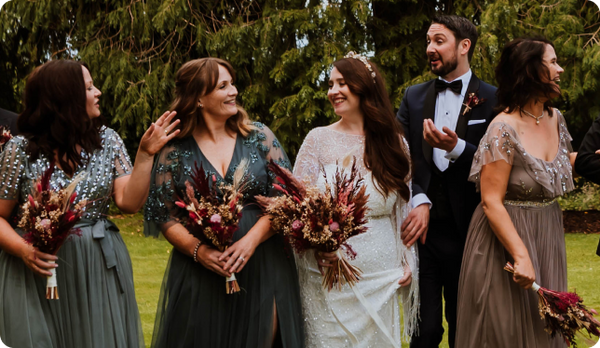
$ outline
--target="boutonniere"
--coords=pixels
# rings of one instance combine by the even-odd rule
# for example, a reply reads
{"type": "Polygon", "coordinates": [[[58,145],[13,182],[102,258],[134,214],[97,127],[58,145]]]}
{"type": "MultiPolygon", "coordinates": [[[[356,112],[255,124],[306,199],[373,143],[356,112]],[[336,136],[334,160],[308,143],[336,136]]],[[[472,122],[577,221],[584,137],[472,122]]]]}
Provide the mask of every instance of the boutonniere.
{"type": "Polygon", "coordinates": [[[465,107],[462,116],[464,116],[468,113],[475,107],[480,105],[484,103],[487,99],[483,98],[479,98],[478,94],[478,90],[474,92],[468,93],[468,97],[466,103],[462,103],[465,107]]]}
{"type": "Polygon", "coordinates": [[[0,125],[0,150],[1,152],[3,148],[6,143],[13,137],[9,129],[8,131],[7,127],[3,126],[0,125]]]}

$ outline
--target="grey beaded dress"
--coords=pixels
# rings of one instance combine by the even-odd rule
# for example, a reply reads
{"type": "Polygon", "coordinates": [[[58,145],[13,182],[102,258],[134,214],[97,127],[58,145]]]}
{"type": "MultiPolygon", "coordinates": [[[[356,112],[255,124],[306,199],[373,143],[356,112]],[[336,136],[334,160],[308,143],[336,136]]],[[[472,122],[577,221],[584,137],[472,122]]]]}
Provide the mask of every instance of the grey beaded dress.
{"type": "MultiPolygon", "coordinates": [[[[273,306],[276,305],[279,334],[276,342],[287,348],[304,348],[304,334],[298,280],[293,254],[285,245],[280,235],[275,235],[258,246],[241,272],[235,274],[241,289],[239,293],[227,295],[225,291],[225,278],[205,268],[174,248],[165,273],[157,311],[151,347],[162,348],[180,347],[259,348],[271,347],[273,337],[273,306]]],[[[195,164],[202,165],[207,175],[216,177],[218,182],[231,183],[236,169],[242,159],[249,159],[248,172],[250,176],[250,188],[244,193],[242,217],[233,238],[234,242],[243,237],[259,219],[262,213],[254,198],[257,195],[275,194],[272,184],[275,175],[267,168],[268,161],[272,160],[287,169],[291,167],[283,149],[271,130],[259,123],[254,123],[254,128],[246,138],[238,134],[233,155],[223,179],[203,154],[192,136],[176,140],[166,145],[155,159],[150,191],[145,210],[146,235],[158,236],[161,228],[166,228],[175,223],[183,212],[173,204],[178,196],[182,198],[185,183],[190,177],[195,164]]]]}
{"type": "MultiPolygon", "coordinates": [[[[131,261],[126,247],[117,227],[106,218],[114,182],[118,178],[131,173],[132,166],[121,138],[114,130],[104,127],[99,131],[103,147],[90,154],[82,152],[83,163],[74,174],[87,173],[86,177],[77,185],[77,201],[86,199],[90,201],[82,220],[77,226],[81,228],[82,236],[70,236],[58,252],[57,280],[59,300],[49,300],[45,298],[46,278],[34,275],[21,259],[4,252],[0,252],[0,336],[6,345],[15,348],[128,348],[144,346],[140,319],[135,296],[131,261]]],[[[0,199],[17,200],[16,213],[31,191],[32,185],[50,165],[49,160],[43,156],[32,162],[26,154],[27,140],[19,135],[9,141],[0,157],[0,199]]],[[[72,179],[56,166],[50,180],[52,188],[59,189],[67,186],[72,179]]]]}
{"type": "MultiPolygon", "coordinates": [[[[522,145],[517,132],[509,125],[503,122],[492,123],[484,136],[474,157],[470,178],[479,188],[481,168],[487,164],[502,160],[512,165],[504,205],[519,235],[527,248],[535,271],[536,281],[540,286],[559,291],[567,291],[567,275],[565,243],[561,208],[554,198],[573,190],[572,168],[569,159],[571,137],[568,132],[563,117],[556,109],[554,113],[558,119],[559,147],[553,161],[545,161],[530,155],[522,145]]],[[[503,270],[505,263],[513,260],[495,235],[480,204],[474,212],[470,225],[463,258],[459,285],[456,347],[525,348],[562,348],[567,347],[562,337],[551,338],[544,330],[544,323],[540,317],[538,309],[538,296],[534,291],[523,289],[513,281],[512,275],[503,270]]]]}

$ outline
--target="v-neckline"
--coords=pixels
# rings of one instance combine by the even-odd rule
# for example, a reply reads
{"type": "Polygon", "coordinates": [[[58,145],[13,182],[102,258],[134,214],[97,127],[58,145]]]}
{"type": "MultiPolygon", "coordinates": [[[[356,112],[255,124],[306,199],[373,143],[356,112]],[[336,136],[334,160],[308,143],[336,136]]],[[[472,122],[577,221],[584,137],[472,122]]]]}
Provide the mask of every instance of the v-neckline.
{"type": "Polygon", "coordinates": [[[49,165],[53,165],[53,173],[57,173],[59,170],[63,177],[67,178],[69,182],[77,175],[81,172],[87,163],[89,159],[88,155],[87,154],[83,148],[80,153],[82,164],[73,169],[73,173],[71,176],[67,175],[63,168],[61,168],[56,160],[52,161],[48,160],[49,165]]]}
{"type": "Polygon", "coordinates": [[[221,179],[224,181],[231,169],[232,164],[233,164],[236,151],[238,144],[239,138],[240,140],[239,134],[236,133],[235,136],[236,136],[234,148],[225,172],[222,175],[218,170],[210,161],[206,156],[202,150],[200,146],[194,137],[192,135],[192,140],[193,140],[199,152],[208,164],[221,179]]]}

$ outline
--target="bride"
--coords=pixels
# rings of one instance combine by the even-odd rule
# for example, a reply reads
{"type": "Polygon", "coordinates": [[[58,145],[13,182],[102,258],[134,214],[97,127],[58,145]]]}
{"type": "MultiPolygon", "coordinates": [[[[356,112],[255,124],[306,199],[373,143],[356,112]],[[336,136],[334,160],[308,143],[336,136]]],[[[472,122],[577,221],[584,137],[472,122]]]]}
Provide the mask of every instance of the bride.
{"type": "Polygon", "coordinates": [[[410,208],[410,161],[408,147],[402,136],[401,128],[394,115],[382,77],[377,68],[364,57],[351,52],[343,59],[336,61],[330,75],[328,97],[340,120],[328,126],[315,128],[308,134],[299,151],[294,170],[295,175],[324,189],[323,167],[331,183],[337,166],[347,166],[350,158],[354,157],[367,186],[369,197],[368,228],[366,233],[351,238],[348,242],[357,253],[357,257],[349,262],[362,270],[362,278],[353,288],[345,284],[341,291],[333,289],[328,293],[321,285],[323,270],[338,258],[334,253],[318,253],[297,258],[306,328],[306,347],[400,347],[401,336],[409,338],[416,327],[418,303],[417,255],[413,245],[409,250],[400,241],[400,227],[410,208]],[[405,327],[401,334],[398,294],[402,294],[404,308],[405,327]]]}

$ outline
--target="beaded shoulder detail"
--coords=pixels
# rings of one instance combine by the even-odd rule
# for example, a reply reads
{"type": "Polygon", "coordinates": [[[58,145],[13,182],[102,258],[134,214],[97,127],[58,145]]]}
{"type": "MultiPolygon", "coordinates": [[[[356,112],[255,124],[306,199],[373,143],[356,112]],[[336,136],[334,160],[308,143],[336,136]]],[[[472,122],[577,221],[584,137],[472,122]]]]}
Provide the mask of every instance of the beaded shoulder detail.
{"type": "MultiPolygon", "coordinates": [[[[76,187],[77,196],[76,201],[86,199],[90,202],[86,209],[85,217],[91,219],[101,218],[106,214],[112,194],[114,180],[124,175],[130,174],[133,167],[122,140],[115,131],[107,127],[101,127],[100,134],[102,147],[89,154],[82,150],[82,165],[76,169],[74,175],[82,173],[86,174],[84,178],[76,187]]],[[[16,199],[20,205],[30,192],[33,184],[50,165],[50,161],[44,155],[40,155],[35,161],[31,161],[26,152],[28,140],[22,136],[16,136],[7,143],[4,150],[0,156],[0,199],[16,199]]],[[[72,178],[66,175],[60,168],[56,167],[50,179],[51,188],[58,189],[65,187],[71,182],[72,178]]]]}
{"type": "Polygon", "coordinates": [[[569,159],[571,137],[567,129],[565,121],[561,113],[557,111],[559,138],[558,152],[552,161],[546,161],[530,155],[522,145],[518,134],[514,128],[505,122],[495,122],[490,125],[486,133],[481,140],[473,160],[469,180],[476,183],[478,191],[480,187],[480,175],[482,167],[489,163],[502,160],[513,166],[510,180],[518,179],[517,183],[525,189],[524,177],[527,176],[541,186],[544,198],[551,198],[562,195],[574,189],[571,163],[569,159]]]}

